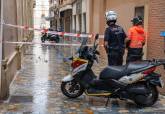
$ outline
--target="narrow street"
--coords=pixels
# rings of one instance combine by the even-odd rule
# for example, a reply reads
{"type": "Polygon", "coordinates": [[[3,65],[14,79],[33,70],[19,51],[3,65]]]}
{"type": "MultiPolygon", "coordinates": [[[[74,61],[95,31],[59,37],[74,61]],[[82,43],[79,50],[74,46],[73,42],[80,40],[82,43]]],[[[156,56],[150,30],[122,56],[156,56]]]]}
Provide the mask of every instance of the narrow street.
{"type": "MultiPolygon", "coordinates": [[[[2,97],[0,101],[0,114],[165,114],[165,96],[161,95],[160,94],[158,102],[151,107],[142,108],[137,106],[134,102],[127,100],[111,99],[107,107],[105,105],[108,98],[100,97],[90,97],[85,95],[85,93],[77,99],[70,99],[63,95],[61,91],[61,82],[64,77],[71,73],[71,69],[70,64],[64,63],[63,59],[74,55],[78,47],[74,47],[69,44],[80,44],[82,35],[94,36],[94,34],[98,33],[103,36],[107,21],[104,17],[106,10],[115,9],[118,13],[120,19],[114,20],[122,26],[126,33],[132,25],[131,20],[133,16],[138,14],[144,18],[144,29],[149,33],[150,39],[146,41],[147,46],[144,49],[144,58],[150,59],[156,56],[164,58],[163,49],[164,49],[162,41],[163,38],[159,36],[160,32],[164,30],[164,13],[157,14],[157,12],[162,12],[158,9],[164,9],[161,11],[165,11],[164,7],[165,3],[164,0],[159,0],[158,3],[153,0],[145,0],[135,1],[125,0],[125,4],[123,1],[107,0],[39,0],[7,0],[3,2],[1,0],[1,13],[5,10],[4,18],[2,13],[1,18],[4,22],[1,27],[1,31],[0,48],[1,70],[0,81],[0,97],[2,97]],[[60,35],[58,45],[55,46],[45,45],[41,42],[41,36],[43,31],[46,33],[53,33],[51,37],[56,34],[60,35]],[[155,20],[156,26],[152,26],[153,19],[162,20],[159,25],[155,20]],[[70,46],[60,46],[68,43],[70,46]],[[7,100],[3,101],[7,96],[7,100]],[[148,9],[150,5],[151,9],[148,9]]],[[[98,50],[100,50],[99,63],[94,63],[93,70],[98,77],[101,70],[107,66],[108,60],[103,44],[103,38],[98,40],[100,45],[101,45],[98,50]]],[[[164,69],[158,69],[164,81],[165,78],[163,77],[164,69]]],[[[50,39],[46,35],[47,41],[44,42],[50,44],[50,39]]],[[[94,41],[90,39],[89,43],[94,41]]],[[[127,56],[124,56],[124,62],[127,56]]],[[[164,88],[162,93],[165,93],[164,88]]],[[[128,77],[130,74],[126,74],[128,77]]]]}
{"type": "MultiPolygon", "coordinates": [[[[60,88],[60,84],[63,77],[68,74],[70,70],[68,65],[63,63],[62,58],[65,56],[70,56],[69,53],[64,56],[64,52],[71,52],[70,48],[66,47],[57,47],[49,46],[33,45],[35,46],[30,46],[26,52],[25,57],[22,68],[17,75],[11,86],[10,91],[10,96],[9,100],[4,103],[0,105],[0,114],[39,114],[105,114],[128,113],[132,114],[134,113],[139,114],[143,113],[163,114],[165,110],[165,97],[160,97],[160,101],[152,107],[148,108],[139,108],[133,103],[129,101],[111,100],[108,107],[105,107],[106,98],[102,98],[88,97],[84,95],[77,99],[69,99],[62,95],[60,88]]],[[[99,67],[96,64],[94,69],[98,72],[102,69],[99,67]]],[[[101,59],[101,66],[104,67],[106,63],[106,61],[103,62],[103,59],[101,59]]],[[[33,39],[36,41],[40,41],[39,36],[37,36],[33,39]]]]}

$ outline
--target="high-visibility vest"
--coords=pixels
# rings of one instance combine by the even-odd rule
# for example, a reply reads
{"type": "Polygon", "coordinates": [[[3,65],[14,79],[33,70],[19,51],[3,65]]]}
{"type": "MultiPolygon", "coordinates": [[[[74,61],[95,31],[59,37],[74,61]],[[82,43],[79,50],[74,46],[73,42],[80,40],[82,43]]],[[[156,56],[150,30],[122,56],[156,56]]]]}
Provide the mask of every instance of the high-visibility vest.
{"type": "Polygon", "coordinates": [[[132,48],[142,48],[144,43],[145,43],[146,35],[145,31],[144,31],[143,27],[139,26],[133,26],[133,27],[129,29],[129,35],[128,36],[130,40],[130,44],[129,47],[132,48]]]}

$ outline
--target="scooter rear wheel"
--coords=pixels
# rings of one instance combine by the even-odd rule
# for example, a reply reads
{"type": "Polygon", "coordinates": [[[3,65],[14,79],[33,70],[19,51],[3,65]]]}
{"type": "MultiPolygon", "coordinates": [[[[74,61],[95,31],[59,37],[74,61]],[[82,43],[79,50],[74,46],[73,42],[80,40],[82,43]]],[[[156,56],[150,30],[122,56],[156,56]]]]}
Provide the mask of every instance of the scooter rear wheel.
{"type": "Polygon", "coordinates": [[[61,90],[64,95],[70,98],[76,98],[82,95],[84,91],[83,87],[81,86],[82,85],[75,81],[70,81],[68,82],[62,82],[61,86],[61,90]]]}
{"type": "Polygon", "coordinates": [[[147,95],[136,95],[134,101],[138,106],[147,107],[154,105],[155,103],[158,99],[159,94],[157,88],[155,86],[151,86],[150,89],[151,93],[147,95]]]}

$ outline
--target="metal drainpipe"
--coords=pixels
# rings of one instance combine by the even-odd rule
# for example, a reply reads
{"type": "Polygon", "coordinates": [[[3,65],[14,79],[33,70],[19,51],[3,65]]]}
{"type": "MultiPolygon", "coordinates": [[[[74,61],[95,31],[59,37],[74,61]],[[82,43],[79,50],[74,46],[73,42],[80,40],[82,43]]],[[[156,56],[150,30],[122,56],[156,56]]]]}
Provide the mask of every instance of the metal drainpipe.
{"type": "Polygon", "coordinates": [[[1,86],[2,72],[2,67],[3,69],[2,64],[3,54],[2,56],[3,52],[3,42],[2,44],[3,38],[3,22],[4,16],[3,18],[4,14],[3,16],[3,9],[4,11],[3,6],[3,2],[4,4],[3,0],[1,0],[1,25],[0,38],[0,94],[1,92],[1,86]]]}

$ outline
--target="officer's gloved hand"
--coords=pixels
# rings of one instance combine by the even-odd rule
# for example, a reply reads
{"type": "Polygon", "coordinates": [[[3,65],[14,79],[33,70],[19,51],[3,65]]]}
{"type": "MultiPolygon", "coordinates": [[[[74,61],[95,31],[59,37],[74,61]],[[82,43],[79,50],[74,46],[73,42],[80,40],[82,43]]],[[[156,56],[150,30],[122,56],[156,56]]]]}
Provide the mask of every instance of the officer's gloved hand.
{"type": "Polygon", "coordinates": [[[108,46],[104,45],[105,50],[107,54],[109,53],[108,48],[108,46]]]}

